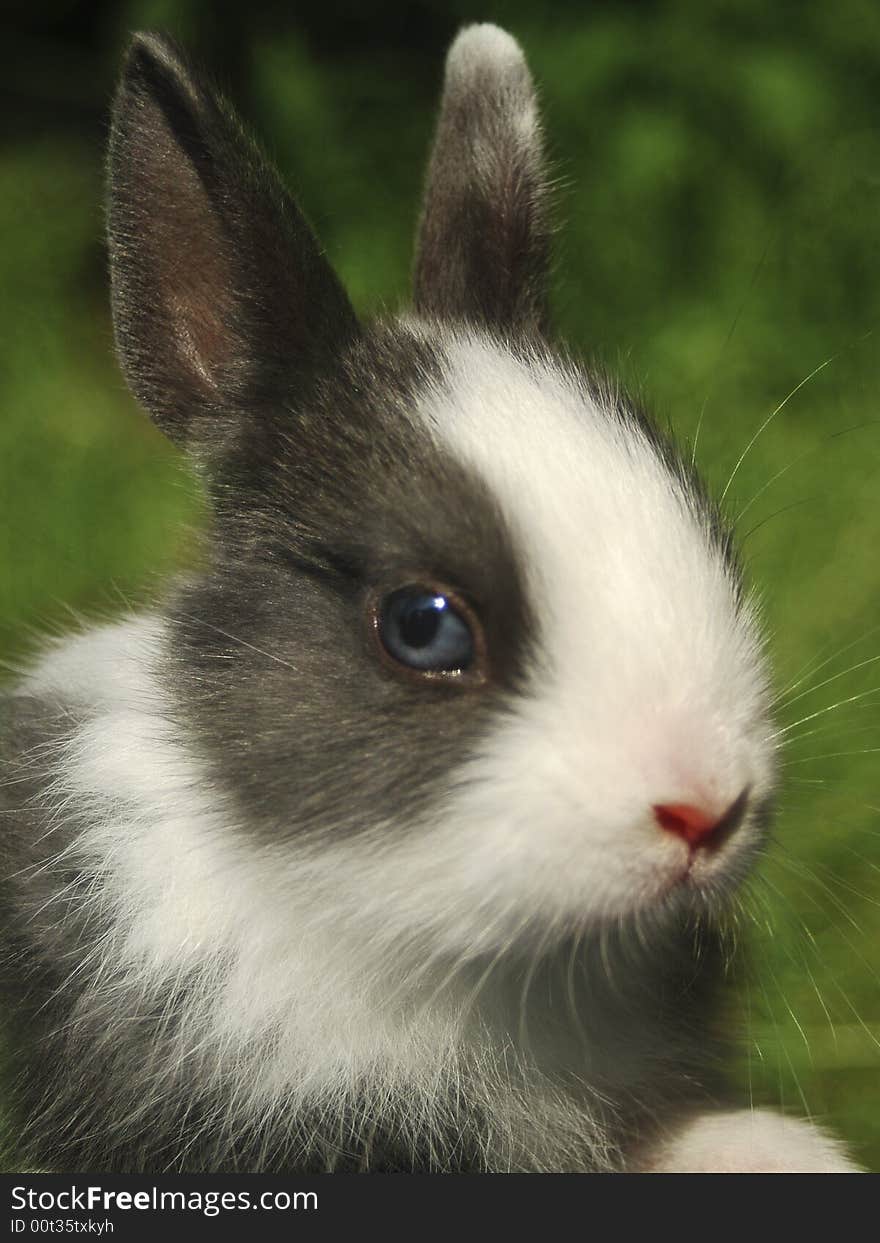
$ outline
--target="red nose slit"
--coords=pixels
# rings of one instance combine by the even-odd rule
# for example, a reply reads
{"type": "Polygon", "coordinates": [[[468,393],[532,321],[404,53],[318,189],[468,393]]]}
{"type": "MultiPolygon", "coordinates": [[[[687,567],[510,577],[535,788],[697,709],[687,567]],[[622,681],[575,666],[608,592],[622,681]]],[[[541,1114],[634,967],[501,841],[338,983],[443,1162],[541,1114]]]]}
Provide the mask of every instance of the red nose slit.
{"type": "Polygon", "coordinates": [[[697,846],[709,839],[723,818],[694,806],[686,804],[669,804],[667,805],[655,805],[653,809],[656,819],[662,828],[681,837],[691,846],[697,846]]]}
{"type": "Polygon", "coordinates": [[[684,839],[692,849],[702,847],[710,850],[719,848],[738,828],[744,820],[748,810],[750,790],[748,785],[721,815],[690,804],[672,804],[654,805],[653,809],[656,820],[663,829],[684,839]]]}

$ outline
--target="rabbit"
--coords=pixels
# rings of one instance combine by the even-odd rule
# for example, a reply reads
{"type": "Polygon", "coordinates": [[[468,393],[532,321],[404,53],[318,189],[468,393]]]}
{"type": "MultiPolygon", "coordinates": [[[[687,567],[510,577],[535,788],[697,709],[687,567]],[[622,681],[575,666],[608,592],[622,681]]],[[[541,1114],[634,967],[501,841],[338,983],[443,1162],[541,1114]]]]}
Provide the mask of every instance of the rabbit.
{"type": "Polygon", "coordinates": [[[146,32],[133,37],[115,100],[109,151],[108,231],[114,329],[120,363],[133,394],[204,480],[212,515],[204,556],[144,609],[48,644],[6,694],[2,710],[2,986],[9,1022],[13,1132],[25,1168],[143,1172],[855,1172],[843,1144],[809,1122],[740,1104],[728,1080],[738,1032],[727,994],[725,915],[766,842],[777,783],[771,685],[759,619],[724,519],[687,460],[636,401],[551,343],[547,301],[551,210],[535,91],[519,44],[501,28],[468,25],[451,45],[417,241],[411,311],[362,324],[304,217],[229,106],[169,38],[146,32]]]}

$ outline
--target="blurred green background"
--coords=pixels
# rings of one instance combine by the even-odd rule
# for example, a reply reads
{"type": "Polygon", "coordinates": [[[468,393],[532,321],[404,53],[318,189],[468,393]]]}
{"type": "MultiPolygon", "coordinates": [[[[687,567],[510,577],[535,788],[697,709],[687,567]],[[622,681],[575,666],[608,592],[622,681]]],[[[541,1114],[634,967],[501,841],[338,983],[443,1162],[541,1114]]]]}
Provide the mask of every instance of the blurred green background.
{"type": "Polygon", "coordinates": [[[200,501],[174,453],[133,405],[113,363],[102,234],[102,170],[108,103],[127,33],[143,26],[171,30],[211,67],[303,202],[362,312],[406,300],[411,238],[445,46],[464,20],[497,20],[522,41],[542,90],[549,149],[558,181],[557,319],[562,334],[646,393],[659,417],[696,445],[697,460],[719,494],[735,471],[725,502],[739,524],[751,575],[764,601],[780,688],[797,683],[780,715],[788,730],[782,811],[772,852],[747,897],[743,934],[755,947],[756,970],[742,983],[743,1085],[753,1098],[826,1120],[850,1140],[860,1161],[880,1171],[880,330],[880,8],[874,0],[839,0],[834,6],[761,0],[561,3],[287,3],[52,3],[4,5],[0,178],[0,653],[16,659],[45,627],[69,624],[70,614],[104,615],[146,595],[185,554],[200,501]]]}

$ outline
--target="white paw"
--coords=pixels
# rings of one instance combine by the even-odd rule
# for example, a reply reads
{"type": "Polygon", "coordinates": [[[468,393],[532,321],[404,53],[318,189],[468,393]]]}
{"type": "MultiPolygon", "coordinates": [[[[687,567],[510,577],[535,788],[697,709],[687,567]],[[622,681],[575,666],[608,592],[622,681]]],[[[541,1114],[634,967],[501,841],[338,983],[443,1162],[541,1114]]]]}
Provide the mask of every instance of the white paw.
{"type": "Polygon", "coordinates": [[[765,1110],[703,1114],[692,1119],[679,1130],[663,1136],[640,1166],[646,1172],[709,1173],[856,1173],[860,1171],[849,1159],[842,1144],[811,1123],[765,1110]]]}

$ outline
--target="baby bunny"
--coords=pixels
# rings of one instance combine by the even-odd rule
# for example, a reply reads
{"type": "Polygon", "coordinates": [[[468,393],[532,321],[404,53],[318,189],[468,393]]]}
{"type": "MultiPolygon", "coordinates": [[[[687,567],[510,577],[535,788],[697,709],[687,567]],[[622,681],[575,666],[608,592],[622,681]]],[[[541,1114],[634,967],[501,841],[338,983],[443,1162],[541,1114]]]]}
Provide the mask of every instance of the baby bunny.
{"type": "Polygon", "coordinates": [[[12,1099],[21,1160],[44,1169],[119,1171],[845,1171],[853,1168],[838,1143],[804,1121],[737,1108],[724,1076],[733,1041],[724,999],[724,912],[763,845],[776,781],[769,683],[758,625],[725,524],[685,458],[615,385],[553,350],[547,340],[548,197],[534,90],[518,44],[496,26],[467,27],[452,45],[417,245],[412,312],[362,325],[304,218],[226,104],[165,37],[135,36],[115,102],[109,160],[109,243],[117,350],[131,390],[203,477],[213,512],[206,556],[150,609],[56,643],[3,700],[2,985],[12,1033],[12,1099]]]}

